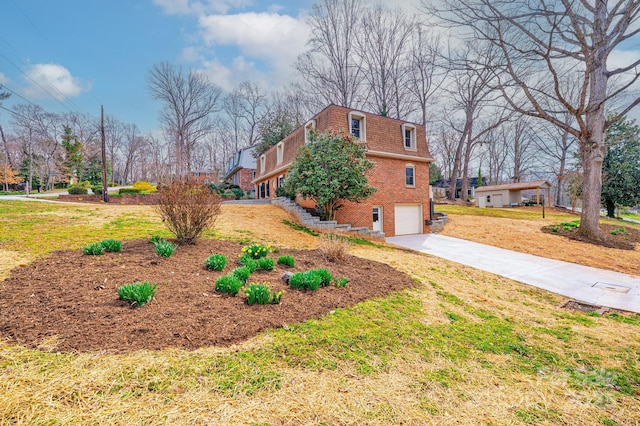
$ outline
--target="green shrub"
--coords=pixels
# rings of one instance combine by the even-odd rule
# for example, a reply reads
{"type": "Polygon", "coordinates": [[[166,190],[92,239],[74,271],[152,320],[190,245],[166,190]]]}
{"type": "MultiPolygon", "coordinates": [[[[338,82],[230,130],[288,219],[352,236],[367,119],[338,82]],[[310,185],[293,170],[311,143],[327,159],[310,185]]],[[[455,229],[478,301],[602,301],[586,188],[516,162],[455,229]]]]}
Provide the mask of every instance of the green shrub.
{"type": "Polygon", "coordinates": [[[248,246],[243,247],[242,252],[247,255],[254,259],[258,259],[267,256],[271,250],[271,246],[267,246],[257,243],[255,243],[248,246]]]}
{"type": "Polygon", "coordinates": [[[224,255],[220,254],[214,254],[205,260],[205,265],[208,269],[218,271],[222,271],[227,263],[227,259],[224,255]]]}
{"type": "Polygon", "coordinates": [[[251,273],[249,269],[246,267],[238,267],[233,270],[232,274],[237,278],[244,283],[247,281],[251,273]]]}
{"type": "Polygon", "coordinates": [[[322,281],[321,277],[315,274],[309,271],[305,272],[299,272],[292,275],[289,280],[289,284],[291,288],[305,290],[317,290],[320,286],[322,281]]]}
{"type": "Polygon", "coordinates": [[[120,241],[112,239],[107,239],[100,242],[100,243],[106,252],[120,252],[122,248],[122,244],[120,241]]]}
{"type": "Polygon", "coordinates": [[[245,193],[242,189],[238,188],[232,188],[231,191],[237,200],[241,199],[245,194],[245,193]]]}
{"type": "Polygon", "coordinates": [[[343,277],[339,279],[336,278],[334,281],[334,285],[339,288],[345,288],[349,281],[348,278],[344,277],[343,277]]]}
{"type": "Polygon", "coordinates": [[[257,284],[253,283],[246,287],[245,288],[245,294],[247,298],[246,300],[249,305],[260,304],[279,304],[284,293],[284,291],[272,292],[267,284],[257,284]]]}
{"type": "Polygon", "coordinates": [[[216,282],[215,291],[223,293],[227,293],[235,297],[244,283],[234,275],[226,275],[217,279],[216,282]]]}
{"type": "Polygon", "coordinates": [[[274,260],[270,258],[264,257],[259,259],[258,258],[257,264],[258,262],[258,267],[262,270],[268,271],[272,271],[274,268],[274,260]]]}
{"type": "Polygon", "coordinates": [[[94,186],[91,188],[93,193],[98,196],[102,196],[103,194],[103,190],[102,185],[98,186],[94,186]]]}
{"type": "Polygon", "coordinates": [[[157,285],[146,282],[139,282],[131,284],[128,284],[118,288],[118,293],[120,299],[140,307],[152,300],[154,296],[157,285]]]}
{"type": "Polygon", "coordinates": [[[141,190],[134,188],[121,188],[117,191],[120,195],[127,194],[140,194],[141,192],[141,190]]]}
{"type": "Polygon", "coordinates": [[[277,262],[279,265],[283,265],[289,267],[294,267],[295,263],[294,257],[286,255],[278,257],[277,262]]]}
{"type": "Polygon", "coordinates": [[[254,271],[258,268],[258,264],[256,260],[255,260],[250,256],[245,254],[240,257],[239,260],[240,265],[241,265],[249,269],[251,273],[256,272],[254,271]]]}
{"type": "Polygon", "coordinates": [[[88,194],[88,189],[78,185],[74,184],[75,185],[70,185],[68,189],[68,194],[75,195],[84,195],[88,194]]]}
{"type": "Polygon", "coordinates": [[[85,255],[101,255],[105,250],[104,246],[100,243],[93,243],[83,246],[83,251],[85,255]]]}
{"type": "Polygon", "coordinates": [[[321,281],[320,286],[328,286],[331,284],[332,280],[332,275],[327,269],[321,268],[319,269],[313,269],[309,271],[308,272],[315,275],[319,277],[321,281]]]}
{"type": "Polygon", "coordinates": [[[171,243],[165,240],[162,240],[156,244],[156,252],[159,256],[167,258],[171,256],[173,254],[177,247],[171,243]]]}

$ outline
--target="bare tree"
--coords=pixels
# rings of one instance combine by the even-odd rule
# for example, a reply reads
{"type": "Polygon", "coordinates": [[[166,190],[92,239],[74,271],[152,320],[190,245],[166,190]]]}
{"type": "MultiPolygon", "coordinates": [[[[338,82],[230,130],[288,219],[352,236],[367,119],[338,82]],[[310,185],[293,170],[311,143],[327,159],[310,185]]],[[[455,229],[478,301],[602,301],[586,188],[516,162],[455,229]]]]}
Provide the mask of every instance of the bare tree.
{"type": "MultiPolygon", "coordinates": [[[[105,143],[109,161],[111,165],[111,173],[110,182],[115,182],[116,178],[116,171],[121,168],[119,156],[123,145],[124,134],[126,130],[126,125],[115,117],[108,115],[105,121],[105,143]]],[[[118,176],[119,180],[123,176],[118,176]]]]}
{"type": "Polygon", "coordinates": [[[267,98],[265,94],[255,82],[246,81],[239,84],[238,91],[241,96],[241,101],[240,106],[243,112],[243,116],[245,123],[247,134],[247,143],[251,146],[255,144],[259,139],[258,127],[265,114],[267,106],[267,98]]]}
{"type": "Polygon", "coordinates": [[[449,126],[459,135],[454,157],[451,180],[449,190],[449,199],[455,200],[457,179],[461,178],[461,194],[465,199],[468,189],[469,167],[476,146],[485,140],[485,136],[508,120],[508,115],[499,103],[499,93],[492,87],[491,82],[493,75],[490,69],[475,64],[482,58],[489,58],[496,52],[487,44],[482,45],[467,43],[463,48],[449,55],[449,75],[451,82],[447,90],[450,101],[450,113],[445,114],[449,126]],[[463,115],[460,120],[457,114],[463,115]]]}
{"type": "Polygon", "coordinates": [[[497,184],[505,182],[505,174],[509,152],[509,141],[504,137],[502,129],[495,129],[488,133],[486,139],[492,142],[482,145],[485,149],[485,155],[488,162],[488,175],[489,184],[497,184]]]}
{"type": "MultiPolygon", "coordinates": [[[[548,124],[537,126],[536,137],[534,141],[536,146],[541,154],[541,162],[554,172],[556,183],[556,189],[555,193],[556,197],[555,203],[559,205],[563,205],[563,196],[565,192],[565,185],[568,163],[575,153],[575,149],[577,144],[577,139],[567,129],[548,124]]],[[[571,116],[568,112],[564,114],[565,120],[569,122],[571,120],[571,116]]]]}
{"type": "Polygon", "coordinates": [[[442,66],[440,37],[430,34],[426,28],[421,24],[416,24],[416,28],[412,33],[412,37],[410,51],[410,64],[407,71],[408,77],[407,88],[412,97],[419,107],[420,115],[420,124],[427,125],[428,113],[434,95],[438,92],[445,80],[447,72],[447,68],[442,66]]]}
{"type": "Polygon", "coordinates": [[[512,170],[512,174],[511,178],[514,183],[522,182],[527,172],[532,168],[535,157],[534,145],[533,141],[531,125],[529,121],[526,117],[517,120],[502,127],[502,134],[505,144],[508,148],[509,158],[511,162],[512,170]]]}
{"type": "Polygon", "coordinates": [[[310,50],[300,56],[295,65],[301,76],[308,85],[308,90],[313,94],[320,106],[332,103],[347,107],[356,107],[360,101],[361,84],[363,76],[358,54],[354,44],[359,30],[359,21],[363,11],[363,5],[362,0],[321,0],[314,5],[310,15],[309,24],[311,28],[311,36],[309,42],[310,50]]]}
{"type": "Polygon", "coordinates": [[[407,88],[409,44],[412,32],[415,28],[415,23],[400,9],[391,10],[379,4],[371,8],[365,9],[360,24],[360,28],[354,40],[363,64],[363,73],[369,92],[365,106],[381,115],[396,118],[406,118],[412,109],[407,88]]]}
{"type": "Polygon", "coordinates": [[[148,88],[154,98],[161,101],[163,105],[160,117],[168,133],[172,135],[175,146],[176,164],[176,171],[179,176],[185,176],[191,170],[193,149],[207,134],[211,127],[211,115],[220,110],[221,89],[211,84],[203,74],[192,71],[184,73],[180,67],[165,62],[153,66],[147,76],[148,88]]]}
{"type": "MultiPolygon", "coordinates": [[[[545,120],[566,131],[578,139],[583,171],[582,209],[579,233],[587,237],[598,240],[602,239],[599,223],[602,182],[602,165],[606,149],[604,142],[606,129],[640,103],[640,96],[627,90],[640,78],[640,60],[629,57],[624,65],[609,69],[610,58],[615,49],[639,33],[640,0],[588,0],[547,2],[533,2],[526,0],[443,0],[438,10],[431,10],[448,23],[470,29],[473,40],[485,40],[497,47],[502,54],[495,57],[491,67],[496,77],[496,84],[513,109],[521,113],[545,120]],[[614,103],[619,114],[609,119],[605,115],[607,103],[614,103]],[[559,114],[569,112],[573,118],[573,125],[569,125],[559,114]],[[578,96],[574,97],[567,83],[568,79],[578,88],[578,96]]],[[[422,0],[424,7],[430,8],[431,2],[422,0]]]]}

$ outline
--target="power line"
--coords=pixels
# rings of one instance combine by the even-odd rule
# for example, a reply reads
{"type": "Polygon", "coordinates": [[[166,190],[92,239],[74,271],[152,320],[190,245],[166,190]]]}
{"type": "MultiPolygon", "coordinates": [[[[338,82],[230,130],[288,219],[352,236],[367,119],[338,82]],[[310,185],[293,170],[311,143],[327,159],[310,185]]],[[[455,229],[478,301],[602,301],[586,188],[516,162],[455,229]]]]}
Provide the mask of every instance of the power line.
{"type": "MultiPolygon", "coordinates": [[[[70,111],[77,110],[75,111],[80,111],[81,109],[63,93],[49,82],[39,71],[37,75],[45,82],[48,87],[45,87],[37,81],[19,65],[17,64],[4,53],[0,52],[0,55],[10,64],[15,68],[27,79],[60,104],[64,108],[70,111]],[[50,89],[57,94],[52,93],[49,89],[50,89]],[[63,103],[64,99],[68,104],[63,103]]],[[[0,40],[8,49],[12,51],[13,55],[18,58],[18,61],[21,61],[17,52],[6,39],[0,36],[0,40]]]]}

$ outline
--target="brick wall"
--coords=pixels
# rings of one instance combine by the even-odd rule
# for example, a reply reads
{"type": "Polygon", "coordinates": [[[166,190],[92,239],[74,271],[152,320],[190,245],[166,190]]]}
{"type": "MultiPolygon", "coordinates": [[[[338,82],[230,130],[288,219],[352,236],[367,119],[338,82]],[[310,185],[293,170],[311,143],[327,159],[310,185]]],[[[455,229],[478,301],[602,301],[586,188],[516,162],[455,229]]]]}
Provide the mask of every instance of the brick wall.
{"type": "Polygon", "coordinates": [[[339,223],[349,223],[355,227],[364,226],[372,229],[372,208],[380,205],[383,209],[383,231],[387,237],[395,235],[395,204],[421,204],[423,216],[423,232],[430,232],[424,221],[430,219],[429,186],[428,163],[412,163],[415,168],[415,188],[405,186],[405,165],[410,162],[394,159],[369,157],[377,166],[370,171],[368,176],[370,184],[378,189],[374,195],[361,203],[345,202],[342,209],[338,211],[336,219],[339,223]]]}
{"type": "Polygon", "coordinates": [[[230,182],[234,182],[238,181],[238,186],[243,190],[249,192],[254,189],[253,178],[253,169],[242,168],[228,178],[230,182]]]}

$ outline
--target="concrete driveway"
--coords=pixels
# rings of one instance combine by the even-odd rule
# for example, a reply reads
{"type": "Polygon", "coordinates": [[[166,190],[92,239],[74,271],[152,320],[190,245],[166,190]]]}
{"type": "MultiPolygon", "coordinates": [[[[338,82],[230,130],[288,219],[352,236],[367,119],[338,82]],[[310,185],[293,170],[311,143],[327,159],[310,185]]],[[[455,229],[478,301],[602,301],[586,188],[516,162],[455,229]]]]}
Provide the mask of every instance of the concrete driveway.
{"type": "Polygon", "coordinates": [[[605,307],[640,313],[640,277],[570,263],[512,251],[465,240],[436,234],[422,234],[387,238],[386,242],[449,260],[502,276],[584,302],[605,307]]]}

